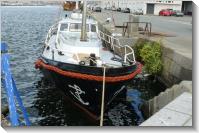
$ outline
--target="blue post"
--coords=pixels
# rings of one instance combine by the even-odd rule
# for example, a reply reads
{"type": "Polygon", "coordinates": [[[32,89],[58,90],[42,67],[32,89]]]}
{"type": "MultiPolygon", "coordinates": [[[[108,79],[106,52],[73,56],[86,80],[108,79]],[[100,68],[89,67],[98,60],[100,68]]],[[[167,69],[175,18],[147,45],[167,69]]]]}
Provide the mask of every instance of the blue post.
{"type": "Polygon", "coordinates": [[[2,53],[6,53],[8,50],[8,45],[7,47],[6,43],[1,43],[0,49],[2,53]]]}
{"type": "Polygon", "coordinates": [[[5,82],[4,86],[5,86],[8,98],[9,112],[11,124],[13,126],[19,126],[18,116],[15,104],[14,95],[14,91],[12,83],[12,79],[11,74],[9,69],[10,67],[8,61],[8,59],[9,55],[7,54],[3,54],[1,58],[2,58],[2,73],[3,75],[1,76],[4,76],[4,84],[5,82]]]}
{"type": "Polygon", "coordinates": [[[12,79],[12,80],[14,92],[16,96],[18,102],[23,114],[23,116],[25,120],[27,126],[30,126],[31,125],[29,120],[28,115],[24,107],[21,99],[16,87],[16,85],[13,78],[12,79]]]}
{"type": "Polygon", "coordinates": [[[15,99],[15,95],[16,97],[17,102],[18,100],[19,106],[23,114],[24,119],[27,126],[30,126],[31,124],[29,120],[28,115],[26,111],[24,106],[23,105],[22,101],[18,92],[17,89],[16,85],[11,73],[10,69],[9,60],[9,56],[6,52],[8,51],[7,45],[5,43],[1,43],[1,52],[3,53],[1,59],[1,64],[2,72],[1,70],[3,80],[2,81],[7,94],[8,105],[9,107],[9,116],[11,123],[12,126],[18,126],[20,125],[19,121],[19,117],[17,111],[15,99]]]}

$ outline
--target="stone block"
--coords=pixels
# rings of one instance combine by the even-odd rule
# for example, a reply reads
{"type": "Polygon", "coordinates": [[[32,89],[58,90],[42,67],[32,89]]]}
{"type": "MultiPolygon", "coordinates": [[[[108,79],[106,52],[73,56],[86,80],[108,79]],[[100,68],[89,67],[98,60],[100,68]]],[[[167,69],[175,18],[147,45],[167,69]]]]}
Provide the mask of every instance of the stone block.
{"type": "Polygon", "coordinates": [[[171,49],[167,47],[163,44],[162,47],[162,55],[163,57],[173,59],[174,53],[175,52],[171,49]]]}
{"type": "Polygon", "coordinates": [[[182,67],[186,68],[184,69],[192,70],[192,58],[191,58],[184,56],[184,53],[182,53],[178,51],[179,52],[174,52],[173,58],[173,62],[174,61],[182,67]]]}
{"type": "Polygon", "coordinates": [[[182,67],[180,73],[179,78],[182,80],[192,80],[192,70],[188,69],[186,69],[182,67]]]}
{"type": "Polygon", "coordinates": [[[173,110],[177,112],[183,113],[191,116],[192,114],[192,95],[189,93],[185,92],[182,94],[173,101],[170,103],[164,108],[168,109],[173,110]]]}
{"type": "Polygon", "coordinates": [[[185,123],[184,126],[192,126],[192,117],[189,121],[188,119],[188,122],[185,123]]]}
{"type": "Polygon", "coordinates": [[[183,126],[185,122],[189,120],[190,118],[190,116],[185,114],[170,110],[166,109],[161,109],[160,111],[155,114],[147,120],[140,125],[141,126],[183,126]]]}
{"type": "Polygon", "coordinates": [[[170,73],[175,76],[175,77],[180,78],[181,69],[182,67],[177,64],[178,63],[173,62],[172,63],[169,70],[168,69],[169,73],[170,73]]]}
{"type": "Polygon", "coordinates": [[[184,91],[192,93],[192,81],[183,81],[179,84],[181,85],[181,89],[185,90],[184,91]]]}

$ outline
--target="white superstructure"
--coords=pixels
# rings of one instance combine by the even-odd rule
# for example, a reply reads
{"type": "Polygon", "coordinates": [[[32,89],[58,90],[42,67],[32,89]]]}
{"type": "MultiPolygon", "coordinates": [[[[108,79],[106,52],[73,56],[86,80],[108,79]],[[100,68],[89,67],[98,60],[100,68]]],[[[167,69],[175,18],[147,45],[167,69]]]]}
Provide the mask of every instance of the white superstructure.
{"type": "Polygon", "coordinates": [[[82,61],[86,63],[83,65],[87,65],[88,61],[93,54],[96,57],[95,60],[97,67],[101,67],[103,63],[110,67],[120,67],[125,64],[127,65],[135,62],[134,52],[132,48],[127,45],[121,46],[118,39],[115,38],[111,36],[107,35],[100,31],[98,31],[97,21],[93,20],[94,19],[87,18],[86,23],[86,37],[87,37],[86,41],[83,41],[79,38],[81,38],[81,31],[82,23],[81,18],[82,20],[82,15],[78,13],[74,13],[70,16],[72,17],[65,18],[60,21],[56,24],[51,27],[46,38],[44,51],[43,52],[42,56],[46,58],[46,59],[53,60],[59,62],[79,65],[82,61]],[[122,56],[119,56],[107,49],[103,47],[102,42],[102,41],[106,42],[106,44],[110,45],[110,46],[112,50],[119,49],[120,51],[124,51],[122,56]]]}

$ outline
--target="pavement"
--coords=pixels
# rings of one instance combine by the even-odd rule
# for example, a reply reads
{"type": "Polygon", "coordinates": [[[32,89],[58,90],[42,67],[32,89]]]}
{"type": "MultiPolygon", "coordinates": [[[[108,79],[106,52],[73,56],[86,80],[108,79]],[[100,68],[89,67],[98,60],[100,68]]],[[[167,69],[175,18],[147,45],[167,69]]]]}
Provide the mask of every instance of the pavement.
{"type": "Polygon", "coordinates": [[[185,16],[185,17],[174,17],[152,16],[140,16],[140,20],[147,21],[151,22],[153,26],[152,29],[152,31],[154,31],[168,34],[174,36],[172,37],[165,37],[164,40],[166,45],[171,48],[176,50],[177,51],[182,53],[186,53],[185,57],[186,56],[190,58],[192,58],[192,21],[192,17],[185,16]]]}
{"type": "MultiPolygon", "coordinates": [[[[169,16],[169,17],[164,16],[144,15],[140,15],[139,18],[140,22],[151,22],[152,24],[152,32],[156,32],[170,35],[173,37],[161,37],[163,44],[179,53],[183,54],[183,55],[192,60],[192,17],[190,16],[179,17],[169,16]]],[[[105,22],[107,18],[114,18],[114,22],[111,23],[113,23],[117,26],[122,26],[123,22],[127,22],[129,18],[129,13],[124,13],[113,11],[102,11],[101,13],[97,12],[92,12],[91,14],[102,24],[107,28],[108,28],[114,33],[122,34],[122,29],[116,28],[112,26],[106,24],[106,22],[105,22]]]]}
{"type": "Polygon", "coordinates": [[[156,113],[151,117],[142,123],[140,126],[192,126],[192,94],[187,92],[185,92],[179,96],[167,105],[161,109],[161,110],[156,113]]]}

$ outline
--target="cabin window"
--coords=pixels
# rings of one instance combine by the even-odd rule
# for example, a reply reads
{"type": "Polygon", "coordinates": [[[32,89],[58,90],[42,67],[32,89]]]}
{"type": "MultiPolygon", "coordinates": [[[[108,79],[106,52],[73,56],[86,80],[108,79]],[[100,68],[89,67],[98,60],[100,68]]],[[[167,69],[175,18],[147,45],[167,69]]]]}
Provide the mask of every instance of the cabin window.
{"type": "MultiPolygon", "coordinates": [[[[70,31],[78,32],[81,31],[81,25],[82,27],[81,23],[71,23],[70,26],[70,31]]],[[[86,28],[87,32],[89,32],[89,25],[87,23],[86,28]]]]}
{"type": "Polygon", "coordinates": [[[68,29],[68,24],[61,24],[60,31],[67,31],[68,29]]]}
{"type": "Polygon", "coordinates": [[[96,25],[92,24],[91,27],[91,32],[96,32],[96,25]]]}

